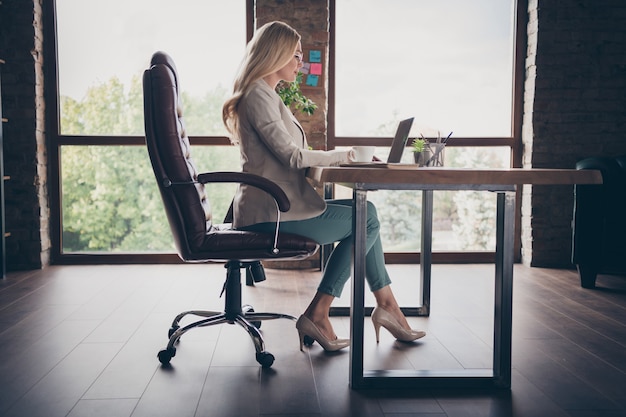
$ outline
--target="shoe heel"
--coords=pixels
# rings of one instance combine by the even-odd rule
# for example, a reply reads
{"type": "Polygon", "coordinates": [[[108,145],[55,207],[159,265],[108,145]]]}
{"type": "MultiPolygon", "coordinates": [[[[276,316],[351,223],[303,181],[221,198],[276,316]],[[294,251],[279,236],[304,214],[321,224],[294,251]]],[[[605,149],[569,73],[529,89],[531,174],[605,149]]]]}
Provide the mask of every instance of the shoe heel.
{"type": "Polygon", "coordinates": [[[298,332],[299,337],[300,351],[303,351],[304,340],[306,335],[303,333],[299,331],[298,332]]]}
{"type": "Polygon", "coordinates": [[[374,328],[375,330],[376,342],[379,343],[379,337],[380,329],[381,325],[377,322],[373,321],[374,328]]]}

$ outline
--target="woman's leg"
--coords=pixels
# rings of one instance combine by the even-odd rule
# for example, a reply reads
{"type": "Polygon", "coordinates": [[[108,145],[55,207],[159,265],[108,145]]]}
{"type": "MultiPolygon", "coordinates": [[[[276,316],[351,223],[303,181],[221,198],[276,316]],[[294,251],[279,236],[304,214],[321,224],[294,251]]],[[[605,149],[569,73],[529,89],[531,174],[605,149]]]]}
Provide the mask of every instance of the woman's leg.
{"type": "MultiPolygon", "coordinates": [[[[316,218],[294,221],[282,222],[280,226],[281,231],[307,237],[314,240],[320,244],[331,244],[345,240],[350,241],[352,230],[352,216],[351,207],[344,205],[338,205],[329,200],[326,211],[316,218]]],[[[330,257],[336,260],[328,263],[318,290],[311,302],[303,314],[316,325],[320,332],[329,340],[333,340],[337,338],[329,319],[330,306],[337,294],[341,294],[341,288],[350,276],[350,254],[344,259],[348,262],[339,262],[343,256],[336,256],[334,250],[330,257]],[[334,265],[329,269],[328,264],[334,265]]],[[[275,223],[264,223],[241,228],[245,230],[252,230],[273,233],[275,229],[275,223]]]]}
{"type": "MultiPolygon", "coordinates": [[[[318,287],[318,291],[303,314],[316,324],[324,336],[332,340],[337,337],[329,320],[330,307],[335,297],[339,297],[351,273],[352,247],[352,200],[333,200],[327,202],[327,210],[321,217],[319,224],[314,228],[316,233],[324,236],[317,239],[321,244],[326,237],[324,244],[329,243],[339,242],[332,252],[326,265],[322,279],[318,287]]],[[[366,224],[366,276],[370,289],[374,291],[374,295],[389,303],[390,281],[384,262],[384,256],[379,234],[379,223],[374,205],[368,202],[368,216],[366,224]]],[[[292,231],[297,234],[297,230],[292,231]]]]}
{"type": "MultiPolygon", "coordinates": [[[[352,248],[352,200],[329,200],[325,212],[315,218],[296,221],[282,222],[280,226],[281,231],[311,238],[320,244],[331,244],[339,242],[333,250],[327,263],[318,290],[338,298],[351,274],[352,248]]],[[[368,215],[366,225],[367,236],[366,241],[366,277],[371,290],[375,291],[391,283],[384,262],[384,255],[379,235],[379,223],[375,206],[368,202],[368,215]]],[[[275,223],[264,223],[242,228],[244,229],[261,231],[274,233],[275,223]]]]}
{"type": "MultiPolygon", "coordinates": [[[[334,340],[336,336],[333,330],[328,317],[330,306],[335,297],[339,297],[351,273],[352,247],[352,200],[328,200],[326,211],[319,216],[311,219],[285,222],[281,223],[280,228],[283,232],[296,234],[310,238],[321,244],[329,244],[338,242],[327,263],[317,293],[303,314],[316,324],[322,333],[330,340],[334,340]]],[[[380,225],[375,207],[372,203],[368,202],[366,229],[366,278],[379,306],[383,307],[395,316],[404,326],[409,327],[397,304],[389,286],[391,282],[385,266],[382,245],[379,234],[380,225]]],[[[275,223],[265,223],[248,227],[244,229],[273,232],[275,227],[275,223]]]]}
{"type": "MultiPolygon", "coordinates": [[[[379,233],[379,222],[375,206],[368,201],[367,237],[366,248],[367,252],[366,259],[366,277],[369,286],[376,300],[377,305],[392,314],[401,325],[407,330],[411,329],[396,300],[390,285],[391,283],[386,268],[384,260],[384,254],[379,233]]],[[[341,258],[351,259],[351,252],[352,248],[351,239],[347,239],[339,243],[333,254],[337,251],[342,244],[347,240],[349,244],[344,245],[350,253],[340,255],[341,258]]],[[[336,200],[334,204],[345,205],[352,208],[352,200],[336,200]]]]}
{"type": "MultiPolygon", "coordinates": [[[[346,238],[341,239],[331,254],[326,266],[323,278],[318,289],[323,292],[339,297],[351,272],[352,250],[352,200],[331,200],[329,204],[342,207],[342,213],[345,217],[347,232],[346,238]]],[[[368,201],[366,228],[366,278],[371,291],[377,291],[391,283],[384,261],[384,254],[379,233],[380,225],[375,206],[368,201]]]]}

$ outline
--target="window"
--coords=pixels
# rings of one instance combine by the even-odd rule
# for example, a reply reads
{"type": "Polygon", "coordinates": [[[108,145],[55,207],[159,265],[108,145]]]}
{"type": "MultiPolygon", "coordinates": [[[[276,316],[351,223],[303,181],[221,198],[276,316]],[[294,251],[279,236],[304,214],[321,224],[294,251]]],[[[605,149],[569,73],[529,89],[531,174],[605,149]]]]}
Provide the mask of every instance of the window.
{"type": "Polygon", "coordinates": [[[435,2],[396,0],[388,0],[382,5],[380,0],[336,0],[335,67],[335,132],[337,136],[360,136],[391,135],[395,119],[416,116],[413,133],[433,137],[438,131],[447,134],[452,130],[457,137],[475,136],[492,137],[511,136],[511,123],[514,39],[513,34],[514,1],[490,0],[467,1],[461,0],[443,0],[435,2]],[[371,95],[377,100],[366,100],[371,95]],[[356,90],[366,94],[354,94],[356,90]]]}
{"type": "Polygon", "coordinates": [[[221,122],[221,105],[229,88],[246,45],[246,1],[189,0],[178,2],[163,0],[111,0],[104,2],[92,0],[56,0],[58,81],[61,121],[60,132],[64,135],[143,135],[141,77],[153,52],[161,50],[170,54],[176,63],[184,96],[185,112],[190,135],[225,136],[225,131],[221,122]]]}
{"type": "MultiPolygon", "coordinates": [[[[360,144],[376,144],[378,157],[385,155],[398,122],[406,117],[415,117],[410,139],[423,136],[431,140],[452,133],[445,151],[445,165],[452,167],[510,167],[517,157],[513,152],[520,133],[516,117],[518,97],[515,97],[517,40],[515,30],[518,5],[515,0],[481,0],[470,2],[462,0],[443,0],[434,2],[399,0],[336,0],[331,2],[331,91],[329,142],[330,148],[360,144]]],[[[495,201],[486,193],[436,191],[434,198],[433,250],[441,252],[488,252],[495,250],[495,201]]],[[[387,254],[398,252],[398,259],[419,252],[421,208],[421,196],[414,192],[387,191],[370,193],[367,197],[376,204],[381,212],[383,243],[387,254]],[[393,208],[386,214],[385,207],[393,208]]],[[[408,148],[404,153],[405,162],[413,156],[408,148]]]]}
{"type": "MultiPolygon", "coordinates": [[[[57,116],[51,139],[54,146],[51,159],[58,183],[53,192],[53,230],[53,236],[59,243],[53,245],[54,256],[61,257],[74,254],[151,253],[173,252],[172,241],[144,144],[142,75],[155,51],[165,51],[175,60],[179,74],[187,130],[194,145],[212,145],[194,147],[194,158],[199,170],[239,170],[239,150],[229,145],[221,119],[221,106],[230,88],[249,35],[252,1],[187,0],[181,3],[164,0],[112,0],[105,2],[90,0],[55,0],[53,14],[48,10],[49,26],[57,29],[48,39],[54,39],[56,70],[48,80],[57,89],[49,102],[57,116]]],[[[225,214],[235,189],[234,184],[223,184],[210,191],[215,219],[225,214]]]]}

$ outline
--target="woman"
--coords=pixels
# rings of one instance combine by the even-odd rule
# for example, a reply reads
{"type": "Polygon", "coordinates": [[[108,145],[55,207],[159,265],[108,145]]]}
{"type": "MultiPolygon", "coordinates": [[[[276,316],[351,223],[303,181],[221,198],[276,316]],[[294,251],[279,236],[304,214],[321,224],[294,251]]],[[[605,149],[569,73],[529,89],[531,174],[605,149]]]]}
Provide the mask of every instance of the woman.
{"type": "MultiPolygon", "coordinates": [[[[329,320],[329,310],[334,298],[339,296],[350,275],[351,265],[352,200],[334,200],[324,201],[306,179],[306,169],[312,166],[335,165],[351,161],[355,155],[353,151],[335,150],[329,151],[309,150],[303,129],[290,111],[282,102],[275,89],[281,80],[289,82],[295,81],[303,61],[300,36],[294,29],[282,22],[271,22],[260,28],[250,42],[234,84],[233,95],[223,105],[223,121],[232,136],[233,143],[239,144],[243,171],[263,176],[277,183],[285,191],[291,202],[291,210],[281,215],[280,231],[309,237],[322,245],[339,242],[329,258],[322,280],[313,299],[296,324],[300,339],[301,351],[305,335],[311,337],[327,351],[338,350],[349,346],[349,339],[338,339],[329,320]]],[[[424,332],[412,330],[401,311],[390,287],[391,282],[385,268],[382,247],[379,235],[379,223],[374,205],[368,202],[366,277],[377,304],[372,316],[378,342],[381,325],[400,341],[411,341],[424,336],[424,332]]],[[[255,187],[240,185],[234,199],[234,226],[238,229],[273,232],[277,219],[276,207],[272,198],[255,187]]]]}

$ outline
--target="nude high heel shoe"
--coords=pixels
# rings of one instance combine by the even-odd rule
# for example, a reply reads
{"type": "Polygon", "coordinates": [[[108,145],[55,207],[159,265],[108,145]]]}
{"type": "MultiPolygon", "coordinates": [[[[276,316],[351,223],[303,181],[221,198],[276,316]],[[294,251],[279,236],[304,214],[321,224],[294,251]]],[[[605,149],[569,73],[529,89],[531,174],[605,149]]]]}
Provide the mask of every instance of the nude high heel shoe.
{"type": "Polygon", "coordinates": [[[327,339],[313,322],[303,315],[301,315],[295,324],[298,331],[300,342],[300,350],[303,351],[304,337],[308,336],[319,343],[325,351],[331,352],[340,350],[350,345],[350,339],[339,339],[339,338],[332,340],[327,339]]]}
{"type": "Polygon", "coordinates": [[[388,330],[398,341],[407,342],[413,341],[425,336],[426,332],[411,329],[410,331],[403,328],[393,315],[382,308],[376,307],[372,313],[371,319],[375,329],[376,338],[377,344],[379,341],[379,331],[381,326],[388,330]]]}

